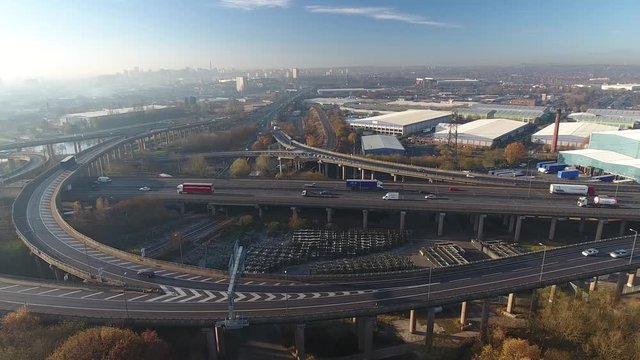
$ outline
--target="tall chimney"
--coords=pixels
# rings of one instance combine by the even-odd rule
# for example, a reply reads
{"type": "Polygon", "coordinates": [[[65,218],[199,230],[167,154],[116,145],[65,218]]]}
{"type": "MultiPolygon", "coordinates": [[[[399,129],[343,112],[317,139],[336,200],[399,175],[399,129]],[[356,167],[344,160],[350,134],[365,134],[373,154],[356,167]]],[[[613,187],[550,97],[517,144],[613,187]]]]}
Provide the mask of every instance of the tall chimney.
{"type": "Polygon", "coordinates": [[[553,137],[552,144],[552,151],[553,153],[557,152],[558,148],[558,137],[559,127],[561,116],[561,109],[559,108],[558,107],[555,122],[553,137]]]}

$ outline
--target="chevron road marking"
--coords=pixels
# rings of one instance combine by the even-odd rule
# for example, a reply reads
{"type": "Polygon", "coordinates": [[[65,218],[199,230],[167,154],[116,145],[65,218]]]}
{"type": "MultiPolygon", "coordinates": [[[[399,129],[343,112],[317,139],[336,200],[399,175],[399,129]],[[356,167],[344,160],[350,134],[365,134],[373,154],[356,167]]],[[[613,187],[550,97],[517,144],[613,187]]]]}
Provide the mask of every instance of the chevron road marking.
{"type": "Polygon", "coordinates": [[[52,289],[45,291],[42,292],[37,294],[38,295],[42,295],[56,291],[61,290],[59,289],[55,288],[57,289],[52,289]]]}
{"type": "Polygon", "coordinates": [[[174,295],[176,294],[168,288],[168,287],[164,285],[160,285],[161,290],[162,289],[165,294],[174,295]]]}
{"type": "Polygon", "coordinates": [[[118,293],[118,294],[108,297],[102,300],[110,300],[120,296],[123,296],[124,293],[118,293]]]}
{"type": "Polygon", "coordinates": [[[219,284],[227,280],[228,279],[224,278],[216,281],[214,282],[219,284]]]}
{"type": "Polygon", "coordinates": [[[193,295],[195,295],[190,297],[179,301],[180,303],[187,302],[194,299],[198,298],[202,295],[200,293],[192,289],[188,289],[193,295]]]}
{"type": "Polygon", "coordinates": [[[336,293],[334,292],[328,292],[327,295],[328,293],[327,297],[332,297],[336,296],[336,293]]]}
{"type": "Polygon", "coordinates": [[[204,282],[212,280],[212,278],[206,278],[199,281],[204,282]]]}
{"type": "Polygon", "coordinates": [[[205,294],[206,294],[209,296],[206,298],[198,301],[199,303],[206,302],[215,298],[216,296],[216,295],[212,293],[212,292],[208,290],[204,290],[205,294]]]}
{"type": "Polygon", "coordinates": [[[202,278],[200,277],[202,276],[195,276],[187,279],[188,281],[192,281],[198,279],[202,278]]]}
{"type": "Polygon", "coordinates": [[[36,286],[36,287],[27,288],[17,291],[17,293],[20,293],[35,289],[40,288],[36,286]]]}
{"type": "Polygon", "coordinates": [[[153,302],[169,297],[174,296],[174,294],[170,293],[166,293],[166,294],[156,297],[146,300],[144,301],[149,302],[153,302]]]}
{"type": "Polygon", "coordinates": [[[223,292],[221,292],[222,296],[223,297],[219,299],[214,302],[219,303],[227,300],[228,298],[228,297],[227,293],[223,292]]]}
{"type": "Polygon", "coordinates": [[[306,298],[306,294],[304,293],[293,293],[298,296],[296,299],[292,299],[295,300],[300,300],[306,298]]]}
{"type": "Polygon", "coordinates": [[[7,286],[0,288],[0,290],[3,290],[13,288],[18,286],[20,285],[11,285],[7,286]]]}
{"type": "Polygon", "coordinates": [[[102,292],[98,292],[94,293],[91,294],[87,295],[86,295],[82,297],[81,298],[81,299],[85,299],[86,298],[98,295],[104,293],[102,292]]]}
{"type": "Polygon", "coordinates": [[[127,300],[129,301],[135,301],[141,298],[148,296],[150,294],[145,294],[129,299],[127,300]]]}
{"type": "Polygon", "coordinates": [[[237,297],[233,300],[237,302],[244,300],[243,299],[247,297],[247,296],[242,293],[236,293],[237,297]]]}
{"type": "Polygon", "coordinates": [[[58,295],[58,297],[62,297],[73,294],[83,291],[81,290],[75,290],[77,291],[72,291],[64,294],[58,295]]]}
{"type": "Polygon", "coordinates": [[[254,293],[248,293],[253,297],[250,299],[246,301],[251,302],[258,300],[261,297],[260,294],[254,293]]]}
{"type": "Polygon", "coordinates": [[[181,275],[173,277],[177,279],[178,279],[191,275],[189,274],[183,274],[181,275]]]}
{"type": "Polygon", "coordinates": [[[275,299],[276,297],[276,295],[270,293],[266,293],[267,297],[264,301],[271,301],[275,299]]]}
{"type": "Polygon", "coordinates": [[[315,299],[321,297],[321,293],[313,293],[312,299],[315,299]]]}
{"type": "Polygon", "coordinates": [[[244,285],[248,285],[253,284],[253,281],[248,281],[244,283],[244,285]]]}
{"type": "Polygon", "coordinates": [[[164,300],[161,302],[170,302],[186,296],[188,295],[180,288],[175,288],[179,295],[164,300]]]}

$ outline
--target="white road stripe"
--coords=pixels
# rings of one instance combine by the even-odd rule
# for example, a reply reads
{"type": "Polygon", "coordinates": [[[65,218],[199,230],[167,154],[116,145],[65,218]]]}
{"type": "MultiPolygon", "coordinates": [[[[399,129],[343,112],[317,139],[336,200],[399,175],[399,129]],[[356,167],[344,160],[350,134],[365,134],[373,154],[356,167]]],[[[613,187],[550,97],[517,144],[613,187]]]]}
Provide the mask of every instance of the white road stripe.
{"type": "Polygon", "coordinates": [[[141,298],[148,296],[150,295],[148,294],[144,294],[130,299],[127,300],[129,301],[134,301],[141,298]]]}
{"type": "Polygon", "coordinates": [[[119,293],[117,294],[104,299],[102,300],[110,300],[118,297],[123,296],[124,293],[119,293]]]}
{"type": "Polygon", "coordinates": [[[199,281],[204,282],[211,280],[213,279],[211,278],[206,278],[199,281]]]}
{"type": "Polygon", "coordinates": [[[87,295],[86,295],[80,298],[83,299],[94,296],[104,293],[102,292],[96,292],[98,293],[94,293],[87,295]]]}
{"type": "Polygon", "coordinates": [[[37,286],[35,287],[34,287],[23,289],[16,292],[19,293],[20,293],[35,289],[40,288],[37,286]]]}
{"type": "Polygon", "coordinates": [[[183,274],[181,275],[173,277],[177,279],[178,279],[191,275],[189,274],[183,274]]]}
{"type": "Polygon", "coordinates": [[[177,273],[175,272],[170,272],[163,275],[164,276],[169,276],[177,273]]]}
{"type": "Polygon", "coordinates": [[[195,280],[201,278],[201,276],[195,276],[191,278],[186,279],[189,281],[195,280]]]}
{"type": "Polygon", "coordinates": [[[45,291],[42,292],[37,294],[38,295],[42,295],[53,292],[60,290],[60,289],[55,288],[57,289],[52,289],[45,291]]]}
{"type": "Polygon", "coordinates": [[[216,295],[212,293],[212,292],[208,290],[204,290],[204,292],[209,296],[206,298],[198,301],[199,303],[206,302],[215,298],[216,296],[216,295]]]}
{"type": "Polygon", "coordinates": [[[9,289],[20,286],[18,285],[10,285],[8,286],[7,286],[0,288],[0,290],[4,290],[9,289]]]}
{"type": "Polygon", "coordinates": [[[155,301],[163,299],[167,297],[173,296],[173,294],[165,294],[163,295],[146,300],[144,301],[149,302],[155,302],[155,301]]]}
{"type": "Polygon", "coordinates": [[[260,294],[254,293],[248,293],[253,297],[250,299],[246,301],[251,302],[258,300],[261,297],[260,294]]]}
{"type": "Polygon", "coordinates": [[[192,289],[189,289],[189,291],[193,293],[193,296],[190,297],[179,301],[180,303],[187,302],[194,299],[198,298],[202,295],[196,291],[192,289]]]}
{"type": "Polygon", "coordinates": [[[271,293],[266,293],[267,297],[264,301],[271,301],[275,299],[276,297],[277,296],[271,293]]]}
{"type": "Polygon", "coordinates": [[[227,300],[228,298],[228,297],[227,293],[221,292],[222,298],[219,299],[214,302],[219,303],[227,300]]]}

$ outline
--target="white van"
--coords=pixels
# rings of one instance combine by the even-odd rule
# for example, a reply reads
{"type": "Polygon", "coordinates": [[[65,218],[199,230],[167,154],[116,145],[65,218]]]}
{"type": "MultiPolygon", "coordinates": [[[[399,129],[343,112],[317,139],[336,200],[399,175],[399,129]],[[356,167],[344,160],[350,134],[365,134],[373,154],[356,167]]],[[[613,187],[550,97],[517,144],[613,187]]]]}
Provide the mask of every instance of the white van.
{"type": "Polygon", "coordinates": [[[103,183],[101,184],[107,183],[111,183],[112,181],[109,177],[103,176],[101,176],[97,178],[96,183],[103,183]]]}
{"type": "Polygon", "coordinates": [[[400,198],[400,194],[397,192],[388,192],[390,193],[386,193],[382,198],[384,200],[399,200],[400,198]]]}

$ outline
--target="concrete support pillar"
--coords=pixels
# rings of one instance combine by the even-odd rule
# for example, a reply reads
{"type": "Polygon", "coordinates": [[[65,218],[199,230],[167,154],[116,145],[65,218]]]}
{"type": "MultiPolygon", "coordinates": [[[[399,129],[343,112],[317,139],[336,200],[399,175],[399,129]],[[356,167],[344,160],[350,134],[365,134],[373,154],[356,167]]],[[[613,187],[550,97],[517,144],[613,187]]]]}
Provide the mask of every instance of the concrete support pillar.
{"type": "Polygon", "coordinates": [[[358,334],[359,350],[364,353],[364,359],[371,359],[371,355],[373,348],[373,329],[375,317],[359,317],[357,320],[358,334]]]}
{"type": "Polygon", "coordinates": [[[298,218],[298,209],[296,207],[292,207],[290,208],[292,211],[292,219],[297,220],[298,218]]]}
{"type": "Polygon", "coordinates": [[[579,233],[584,233],[585,229],[585,225],[586,221],[584,218],[581,218],[579,222],[579,230],[578,228],[579,233]]]}
{"type": "Polygon", "coordinates": [[[595,238],[596,241],[601,239],[604,226],[605,220],[600,219],[598,221],[595,238]]]}
{"type": "Polygon", "coordinates": [[[504,220],[502,222],[503,226],[508,226],[509,222],[509,215],[504,215],[502,219],[504,220]]]}
{"type": "Polygon", "coordinates": [[[62,272],[58,269],[54,267],[51,267],[52,272],[53,271],[56,281],[61,281],[63,280],[63,276],[62,272]]]}
{"type": "Polygon", "coordinates": [[[636,271],[632,272],[629,272],[628,275],[627,283],[627,287],[633,287],[634,285],[636,275],[636,271]]]}
{"type": "MultiPolygon", "coordinates": [[[[260,219],[263,219],[263,208],[260,206],[257,207],[258,211],[258,215],[260,219]]],[[[214,206],[213,215],[215,215],[215,208],[214,206]]]]}
{"type": "Polygon", "coordinates": [[[520,236],[521,232],[522,224],[523,217],[521,216],[517,216],[516,219],[516,224],[514,234],[514,241],[516,241],[516,242],[520,240],[520,236]]]}
{"type": "Polygon", "coordinates": [[[425,336],[425,344],[427,348],[428,351],[432,350],[433,348],[434,333],[435,317],[435,309],[433,308],[429,308],[427,312],[427,320],[425,336]]]}
{"type": "Polygon", "coordinates": [[[371,171],[370,179],[373,180],[374,180],[374,171],[371,171]]]}
{"type": "Polygon", "coordinates": [[[397,182],[397,176],[395,174],[391,174],[393,178],[393,182],[397,182]]]}
{"type": "Polygon", "coordinates": [[[550,293],[548,302],[551,303],[554,301],[555,294],[557,289],[557,285],[553,284],[550,289],[550,293]]]}
{"type": "Polygon", "coordinates": [[[366,230],[368,229],[368,210],[362,210],[363,218],[362,217],[363,225],[363,229],[366,230]]]}
{"type": "Polygon", "coordinates": [[[302,324],[296,324],[295,327],[295,343],[297,354],[297,358],[301,360],[305,360],[306,358],[305,343],[305,335],[304,328],[305,330],[305,325],[304,323],[302,324]]]}
{"type": "Polygon", "coordinates": [[[625,220],[621,220],[620,223],[619,232],[619,236],[624,236],[626,231],[627,231],[627,221],[625,220]]]}
{"type": "Polygon", "coordinates": [[[110,167],[110,163],[109,156],[108,154],[105,155],[107,167],[108,170],[112,169],[110,167]]]}
{"type": "Polygon", "coordinates": [[[596,275],[591,281],[589,285],[589,293],[591,293],[596,290],[598,282],[598,278],[596,275]]]}
{"type": "Polygon", "coordinates": [[[467,302],[465,301],[461,303],[460,321],[461,329],[463,331],[467,320],[467,302]]]}
{"type": "Polygon", "coordinates": [[[475,214],[474,214],[472,215],[471,215],[473,222],[473,229],[476,233],[478,231],[479,221],[479,215],[475,214]]]}
{"type": "Polygon", "coordinates": [[[332,225],[332,221],[334,209],[332,208],[326,208],[327,216],[327,227],[331,227],[332,225]]]}
{"type": "Polygon", "coordinates": [[[477,218],[479,219],[478,221],[477,238],[478,240],[482,240],[483,236],[484,226],[486,215],[478,215],[477,218]]]}
{"type": "Polygon", "coordinates": [[[361,179],[364,180],[365,172],[365,170],[364,169],[360,169],[361,171],[361,179]]]}
{"type": "Polygon", "coordinates": [[[416,330],[417,320],[416,315],[416,311],[414,310],[410,310],[409,323],[409,332],[410,334],[414,334],[416,330]]]}
{"type": "Polygon", "coordinates": [[[341,167],[342,180],[346,180],[346,166],[343,165],[339,167],[341,167]]]}
{"type": "Polygon", "coordinates": [[[514,232],[516,216],[515,215],[511,215],[510,217],[509,215],[509,227],[508,229],[509,233],[513,233],[514,232]]]}
{"type": "Polygon", "coordinates": [[[282,166],[282,160],[279,156],[278,159],[279,167],[278,165],[279,171],[280,175],[281,174],[283,173],[282,166]]]}
{"type": "Polygon", "coordinates": [[[558,219],[554,217],[551,220],[551,222],[548,237],[549,240],[554,240],[557,223],[558,219]]]}
{"type": "Polygon", "coordinates": [[[481,319],[480,326],[480,336],[481,342],[485,343],[487,339],[487,335],[489,316],[490,304],[490,300],[488,299],[484,299],[482,305],[481,319]]]}
{"type": "Polygon", "coordinates": [[[93,163],[90,164],[90,165],[86,167],[87,175],[89,177],[93,176],[92,175],[92,171],[91,170],[93,163]]]}
{"type": "Polygon", "coordinates": [[[78,152],[77,142],[73,142],[74,148],[74,152],[76,155],[79,151],[78,152]]]}
{"type": "Polygon", "coordinates": [[[80,141],[78,143],[77,141],[78,151],[79,152],[83,151],[82,150],[82,145],[80,141]]]}
{"type": "Polygon", "coordinates": [[[438,216],[438,221],[437,236],[442,236],[444,231],[444,219],[446,215],[446,213],[441,212],[438,216]]]}
{"type": "Polygon", "coordinates": [[[207,348],[207,360],[218,360],[218,348],[215,333],[213,329],[209,328],[205,328],[201,330],[205,335],[206,342],[207,348]]]}
{"type": "Polygon", "coordinates": [[[511,314],[513,313],[513,309],[515,302],[515,293],[509,293],[508,298],[507,306],[506,311],[507,313],[511,314]]]}
{"type": "Polygon", "coordinates": [[[400,231],[403,231],[405,228],[405,223],[406,211],[400,211],[400,231]]]}
{"type": "Polygon", "coordinates": [[[614,301],[615,303],[619,302],[622,294],[623,289],[625,285],[625,281],[627,278],[623,272],[619,272],[621,273],[618,273],[618,278],[614,295],[614,301]]]}

